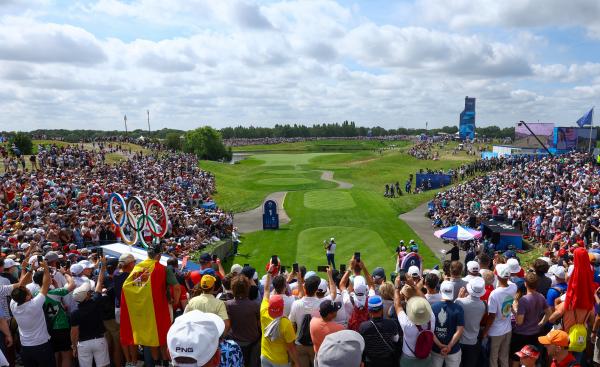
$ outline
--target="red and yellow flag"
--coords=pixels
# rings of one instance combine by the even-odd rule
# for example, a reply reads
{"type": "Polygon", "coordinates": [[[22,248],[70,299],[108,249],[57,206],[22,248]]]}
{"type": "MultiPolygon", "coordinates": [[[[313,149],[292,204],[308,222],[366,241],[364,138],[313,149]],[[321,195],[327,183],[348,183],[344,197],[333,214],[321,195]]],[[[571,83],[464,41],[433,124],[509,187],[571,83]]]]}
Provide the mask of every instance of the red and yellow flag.
{"type": "Polygon", "coordinates": [[[166,336],[171,324],[170,312],[167,299],[166,284],[166,268],[157,261],[152,259],[147,259],[136,265],[126,280],[122,288],[121,301],[120,336],[123,345],[134,345],[155,346],[166,345],[166,336]]]}

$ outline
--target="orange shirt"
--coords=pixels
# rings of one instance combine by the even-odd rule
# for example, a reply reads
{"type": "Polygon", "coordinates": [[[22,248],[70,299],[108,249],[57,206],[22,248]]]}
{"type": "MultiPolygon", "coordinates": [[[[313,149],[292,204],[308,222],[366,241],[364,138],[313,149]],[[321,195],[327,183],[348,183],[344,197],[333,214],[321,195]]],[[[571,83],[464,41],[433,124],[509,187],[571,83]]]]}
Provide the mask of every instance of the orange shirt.
{"type": "Polygon", "coordinates": [[[343,326],[333,321],[326,322],[320,317],[312,317],[310,324],[310,333],[315,353],[317,353],[325,337],[330,334],[345,329],[343,326]]]}

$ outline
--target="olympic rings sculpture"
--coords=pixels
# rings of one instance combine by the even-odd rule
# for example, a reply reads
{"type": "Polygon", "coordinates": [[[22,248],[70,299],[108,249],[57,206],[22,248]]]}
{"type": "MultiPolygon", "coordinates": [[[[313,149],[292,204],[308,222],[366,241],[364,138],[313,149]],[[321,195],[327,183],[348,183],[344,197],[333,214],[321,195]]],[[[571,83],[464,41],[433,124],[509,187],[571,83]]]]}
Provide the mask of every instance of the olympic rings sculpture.
{"type": "Polygon", "coordinates": [[[119,193],[112,193],[109,198],[108,203],[108,209],[110,218],[113,224],[118,227],[123,242],[128,245],[133,245],[139,241],[145,248],[149,247],[144,238],[143,232],[146,227],[153,237],[153,242],[158,243],[160,238],[164,237],[168,230],[168,213],[163,203],[157,199],[153,199],[144,204],[143,200],[138,196],[132,196],[126,200],[119,193]],[[157,208],[161,213],[160,221],[158,224],[156,220],[151,214],[153,208],[157,208]],[[115,214],[113,206],[113,202],[121,208],[121,213],[115,214]],[[125,228],[131,229],[132,233],[129,237],[125,232],[125,228]],[[140,213],[134,213],[135,208],[140,213]]]}

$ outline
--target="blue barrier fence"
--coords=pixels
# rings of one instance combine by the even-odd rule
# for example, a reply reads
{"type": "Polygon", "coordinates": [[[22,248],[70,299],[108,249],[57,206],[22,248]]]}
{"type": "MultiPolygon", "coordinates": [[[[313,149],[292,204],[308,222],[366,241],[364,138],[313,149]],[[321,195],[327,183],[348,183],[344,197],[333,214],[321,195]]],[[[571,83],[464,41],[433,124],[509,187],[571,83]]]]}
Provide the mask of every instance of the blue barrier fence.
{"type": "Polygon", "coordinates": [[[416,174],[416,186],[419,187],[423,184],[426,189],[437,189],[451,184],[451,176],[446,174],[416,174]],[[427,183],[430,179],[431,183],[431,187],[428,187],[427,183]]]}

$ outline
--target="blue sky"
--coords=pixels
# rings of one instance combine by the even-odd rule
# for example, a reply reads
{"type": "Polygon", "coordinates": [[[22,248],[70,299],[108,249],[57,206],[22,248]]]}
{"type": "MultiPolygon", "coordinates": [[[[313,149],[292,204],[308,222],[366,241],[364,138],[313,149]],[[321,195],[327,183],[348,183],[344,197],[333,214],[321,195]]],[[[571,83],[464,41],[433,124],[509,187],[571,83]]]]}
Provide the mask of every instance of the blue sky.
{"type": "Polygon", "coordinates": [[[493,0],[335,1],[169,0],[101,0],[79,1],[39,0],[8,0],[0,2],[0,110],[0,130],[30,130],[40,128],[72,128],[121,129],[123,114],[127,114],[130,128],[145,128],[145,110],[150,109],[153,128],[171,127],[188,129],[207,124],[218,128],[237,124],[271,126],[277,123],[316,123],[352,120],[364,126],[422,127],[427,120],[430,127],[456,124],[466,95],[477,97],[477,122],[482,125],[512,126],[518,120],[545,121],[568,125],[597,103],[600,95],[600,2],[593,0],[493,0]]]}

